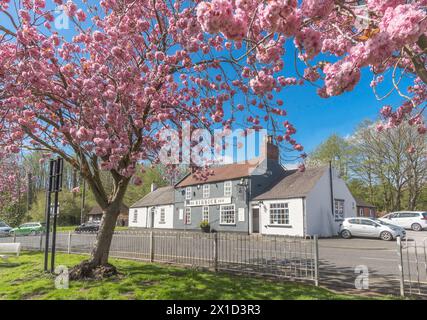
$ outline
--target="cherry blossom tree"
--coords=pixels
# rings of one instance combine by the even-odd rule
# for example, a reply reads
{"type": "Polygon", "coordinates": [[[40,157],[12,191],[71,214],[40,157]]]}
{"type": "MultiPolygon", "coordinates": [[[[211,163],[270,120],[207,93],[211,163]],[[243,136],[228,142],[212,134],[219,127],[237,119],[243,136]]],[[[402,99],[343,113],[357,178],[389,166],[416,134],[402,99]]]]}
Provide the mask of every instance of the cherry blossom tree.
{"type": "Polygon", "coordinates": [[[22,170],[19,170],[19,164],[16,157],[4,152],[0,151],[0,213],[8,209],[12,208],[17,205],[26,191],[26,187],[25,174],[23,174],[22,170]]]}
{"type": "Polygon", "coordinates": [[[180,128],[182,122],[187,121],[195,128],[230,128],[244,126],[257,130],[264,127],[275,133],[277,141],[298,152],[303,152],[303,147],[293,137],[297,129],[285,118],[286,113],[281,95],[285,87],[310,83],[317,86],[320,97],[332,97],[353,89],[359,83],[361,68],[368,67],[374,76],[372,87],[376,88],[385,76],[392,73],[393,90],[407,100],[395,110],[387,105],[381,112],[389,121],[385,126],[395,126],[405,120],[417,126],[420,133],[426,132],[421,113],[425,107],[427,75],[426,64],[426,7],[427,1],[381,0],[354,1],[324,0],[214,0],[210,1],[122,0],[82,1],[0,0],[0,92],[1,144],[7,152],[16,153],[23,149],[38,150],[59,155],[79,171],[87,182],[104,212],[99,233],[90,260],[74,269],[78,275],[106,265],[114,227],[128,183],[142,183],[134,175],[139,161],[157,161],[162,142],[159,135],[160,128],[180,128]],[[292,40],[298,53],[296,66],[304,65],[304,71],[296,70],[298,77],[291,77],[284,66],[285,44],[292,40]],[[102,170],[109,171],[114,181],[113,192],[107,193],[100,178],[102,170]],[[400,87],[402,77],[412,77],[413,83],[408,90],[400,87]],[[70,30],[61,28],[67,23],[58,23],[58,18],[69,22],[70,30]],[[54,5],[62,6],[59,17],[54,5]]]}

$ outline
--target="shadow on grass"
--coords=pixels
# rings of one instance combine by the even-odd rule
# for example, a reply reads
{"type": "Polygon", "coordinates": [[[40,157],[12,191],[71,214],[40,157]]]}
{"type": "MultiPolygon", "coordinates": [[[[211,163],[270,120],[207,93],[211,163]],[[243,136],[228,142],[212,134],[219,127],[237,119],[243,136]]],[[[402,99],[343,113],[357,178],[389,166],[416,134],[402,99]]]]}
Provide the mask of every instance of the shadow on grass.
{"type": "Polygon", "coordinates": [[[1,262],[0,265],[0,269],[3,268],[12,268],[16,267],[20,265],[19,263],[11,263],[7,261],[3,262],[1,262]]]}
{"type": "MultiPolygon", "coordinates": [[[[129,266],[119,266],[119,270],[132,280],[136,280],[133,285],[134,289],[145,289],[155,286],[162,292],[162,299],[278,299],[330,299],[337,298],[337,296],[325,289],[294,282],[268,280],[254,277],[232,275],[220,272],[216,273],[208,271],[202,271],[191,269],[182,269],[154,264],[140,264],[129,266]]],[[[121,285],[126,286],[130,283],[125,280],[121,285]]],[[[125,287],[123,291],[129,291],[129,287],[125,287]]]]}

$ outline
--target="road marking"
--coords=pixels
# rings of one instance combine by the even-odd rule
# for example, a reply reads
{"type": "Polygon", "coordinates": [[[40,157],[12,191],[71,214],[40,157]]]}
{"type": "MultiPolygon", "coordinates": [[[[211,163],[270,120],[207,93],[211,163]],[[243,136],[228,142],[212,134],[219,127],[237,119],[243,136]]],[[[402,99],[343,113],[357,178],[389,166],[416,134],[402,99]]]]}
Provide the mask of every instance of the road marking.
{"type": "MultiPolygon", "coordinates": [[[[398,261],[398,258],[393,259],[389,258],[382,258],[366,257],[359,257],[362,259],[374,260],[387,261],[391,261],[395,262],[398,261]]],[[[415,260],[411,260],[408,262],[413,263],[417,263],[415,260]]],[[[418,262],[418,264],[419,263],[421,262],[418,262]]],[[[406,260],[405,262],[407,262],[406,260]]]]}

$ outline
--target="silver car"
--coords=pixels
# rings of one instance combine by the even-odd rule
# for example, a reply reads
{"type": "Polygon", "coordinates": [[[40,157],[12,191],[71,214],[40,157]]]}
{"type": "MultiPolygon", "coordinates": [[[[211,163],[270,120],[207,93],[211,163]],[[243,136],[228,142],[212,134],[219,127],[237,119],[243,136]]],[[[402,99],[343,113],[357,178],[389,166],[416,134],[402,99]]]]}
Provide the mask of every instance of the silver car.
{"type": "Polygon", "coordinates": [[[403,211],[397,212],[390,213],[379,219],[388,223],[399,226],[406,229],[411,229],[415,231],[421,231],[427,228],[427,212],[423,211],[403,211]]]}
{"type": "Polygon", "coordinates": [[[12,230],[12,228],[2,221],[0,221],[0,237],[6,236],[10,236],[9,235],[10,230],[12,230]]]}
{"type": "Polygon", "coordinates": [[[340,226],[340,234],[342,238],[348,239],[352,237],[360,237],[379,238],[383,240],[390,241],[395,239],[399,236],[402,240],[406,235],[406,231],[401,227],[390,224],[380,220],[368,218],[358,217],[352,218],[346,218],[340,226]]]}

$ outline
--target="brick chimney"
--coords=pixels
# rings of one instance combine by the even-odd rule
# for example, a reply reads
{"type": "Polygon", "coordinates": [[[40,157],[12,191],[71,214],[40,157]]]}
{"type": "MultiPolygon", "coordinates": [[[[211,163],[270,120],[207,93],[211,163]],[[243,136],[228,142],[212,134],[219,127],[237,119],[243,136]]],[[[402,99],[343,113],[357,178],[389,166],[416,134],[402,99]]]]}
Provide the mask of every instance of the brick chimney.
{"type": "Polygon", "coordinates": [[[279,160],[279,149],[277,145],[273,143],[273,137],[272,135],[268,135],[267,137],[266,146],[267,159],[270,160],[280,161],[279,160]]]}

